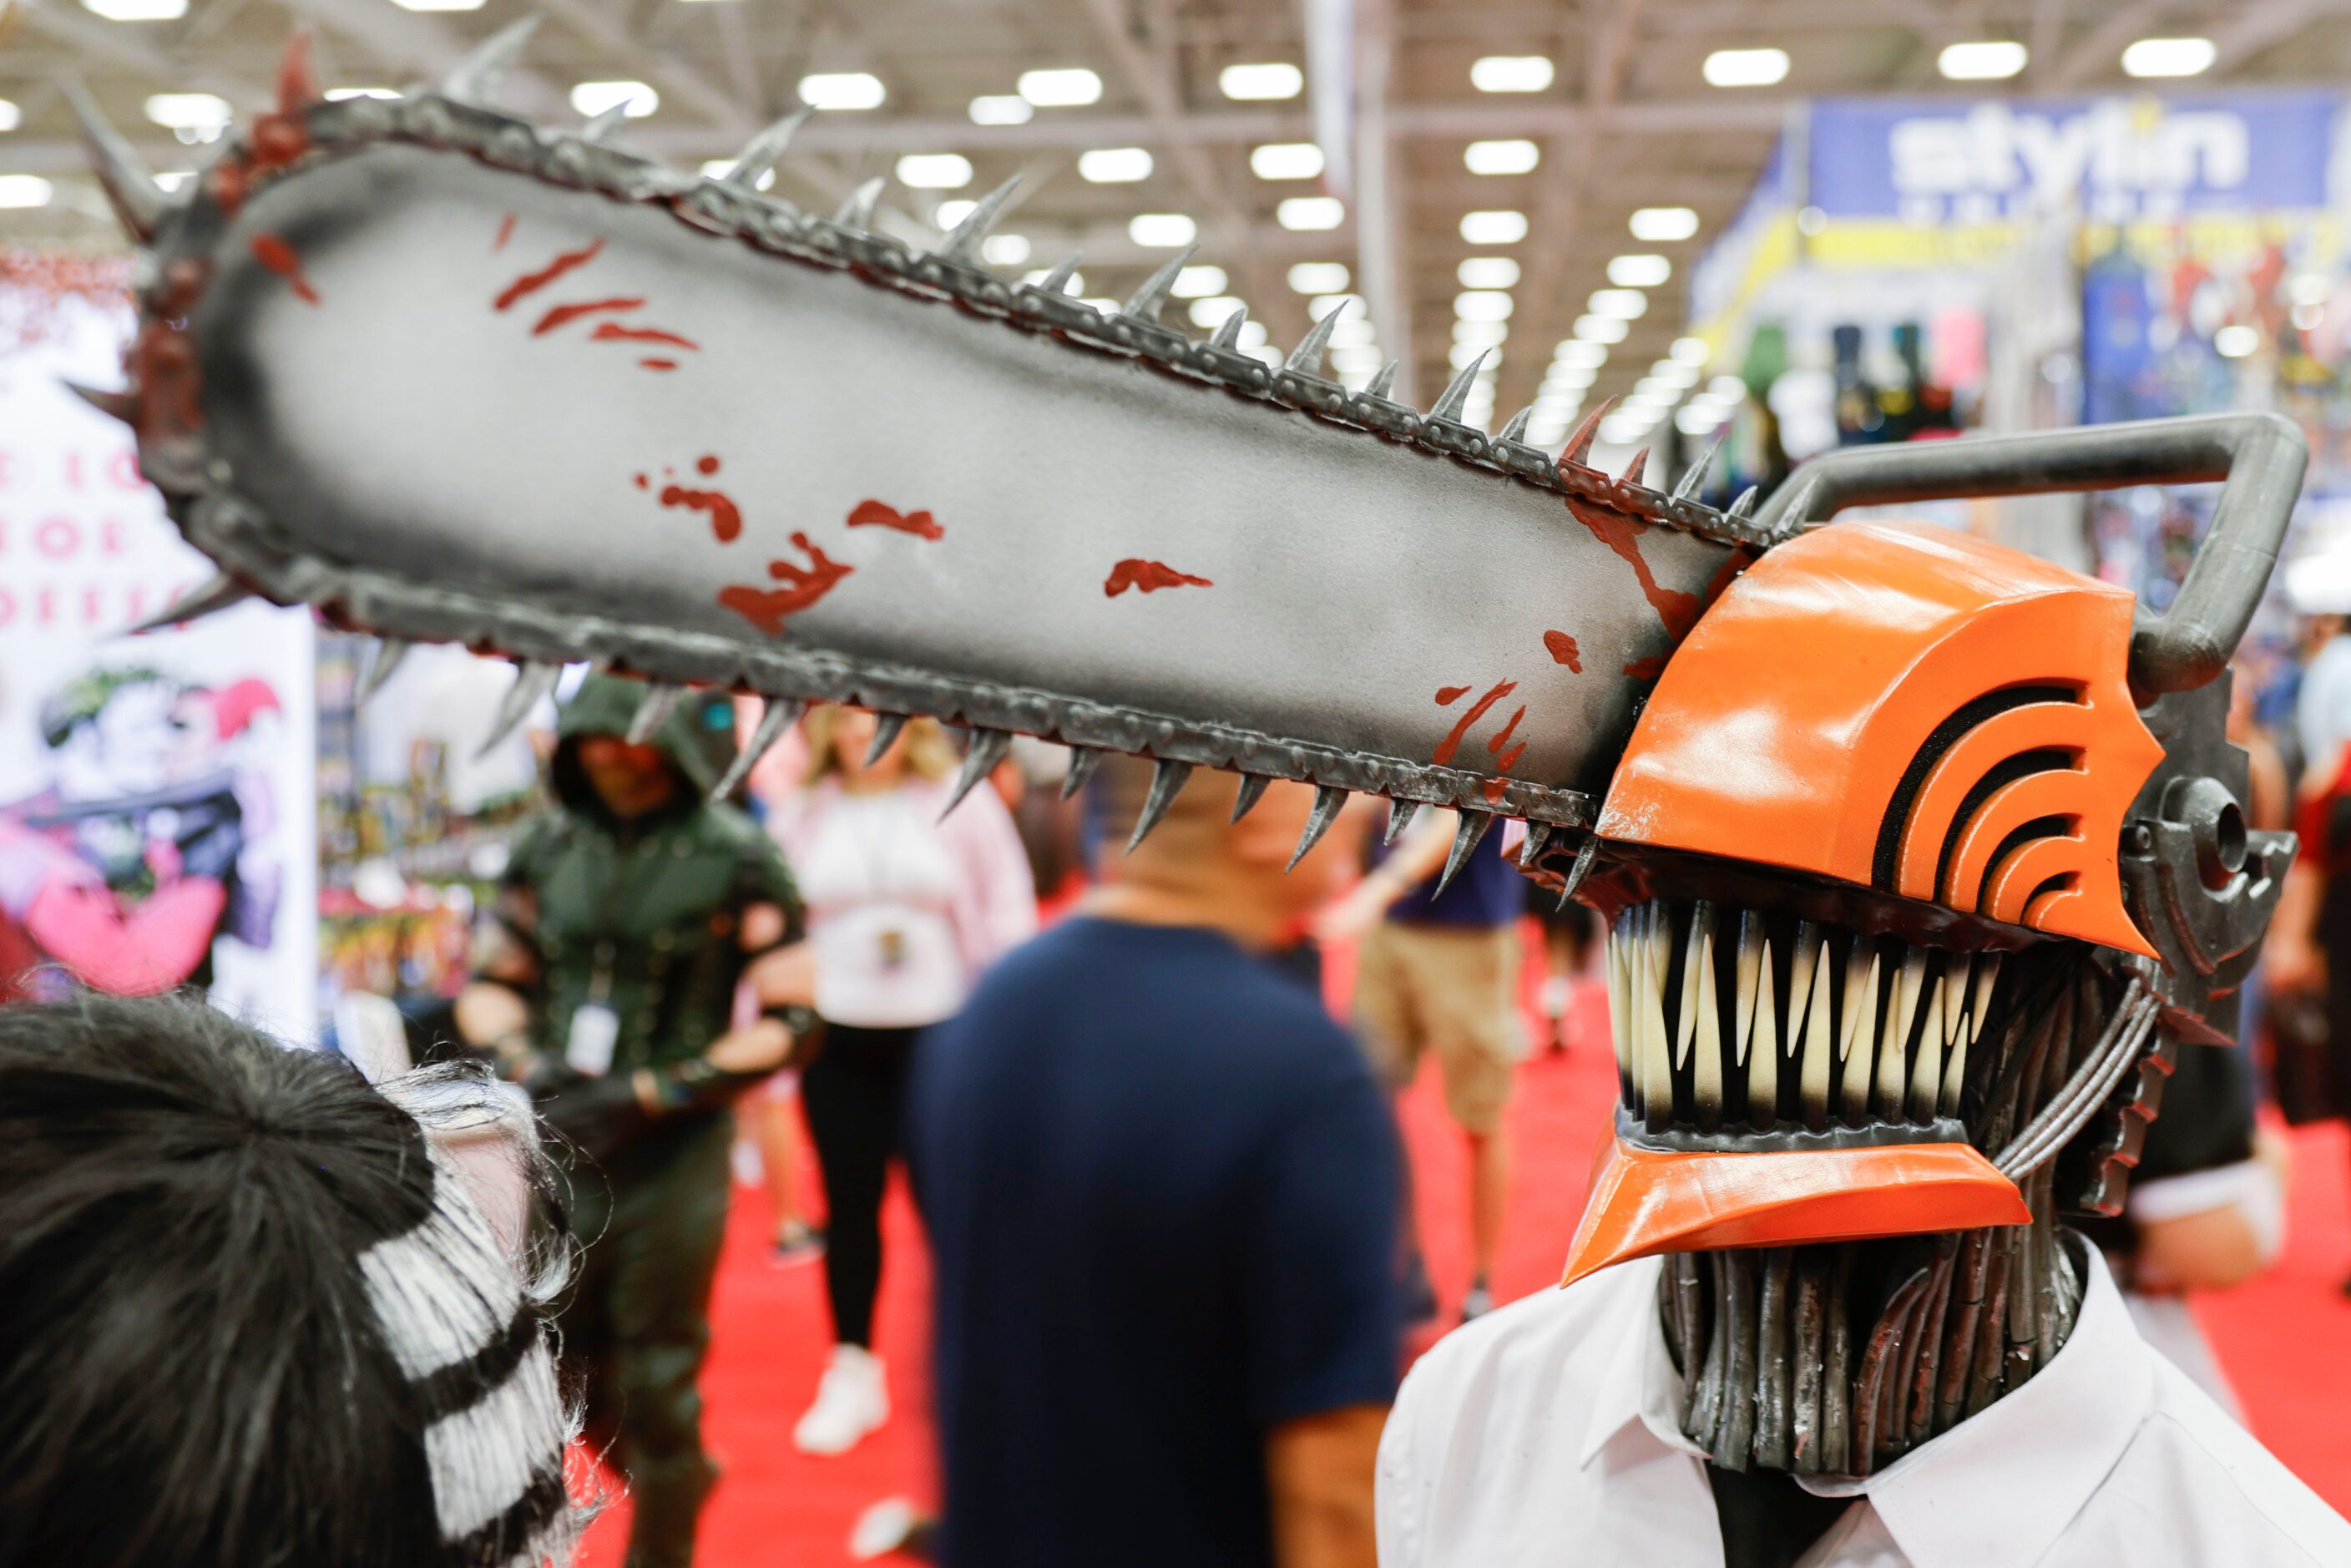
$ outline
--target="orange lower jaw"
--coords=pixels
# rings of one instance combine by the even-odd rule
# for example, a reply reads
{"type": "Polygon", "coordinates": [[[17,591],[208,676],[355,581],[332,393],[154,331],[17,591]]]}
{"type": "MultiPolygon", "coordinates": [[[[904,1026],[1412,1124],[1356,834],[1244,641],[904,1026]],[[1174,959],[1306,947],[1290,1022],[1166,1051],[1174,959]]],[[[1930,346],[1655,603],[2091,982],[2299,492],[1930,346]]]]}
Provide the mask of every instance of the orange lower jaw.
{"type": "Polygon", "coordinates": [[[1754,1153],[1658,1151],[1636,1147],[1614,1137],[1601,1158],[1567,1263],[1563,1286],[1616,1262],[1658,1253],[1828,1242],[2027,1223],[2032,1215],[2019,1189],[1973,1146],[1963,1143],[1925,1143],[1860,1148],[1754,1153]]]}

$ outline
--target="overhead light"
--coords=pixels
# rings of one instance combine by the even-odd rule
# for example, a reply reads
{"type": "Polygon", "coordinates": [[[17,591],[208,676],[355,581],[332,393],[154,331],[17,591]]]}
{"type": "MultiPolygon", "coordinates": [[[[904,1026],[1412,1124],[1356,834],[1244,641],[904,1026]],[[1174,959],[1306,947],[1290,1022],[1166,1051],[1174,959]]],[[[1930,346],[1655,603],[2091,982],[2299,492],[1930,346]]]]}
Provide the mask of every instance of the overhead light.
{"type": "Polygon", "coordinates": [[[1273,181],[1317,178],[1323,172],[1326,165],[1325,156],[1319,144],[1313,142],[1263,143],[1252,149],[1249,161],[1252,172],[1261,180],[1273,181]]]}
{"type": "Polygon", "coordinates": [[[1547,373],[1541,385],[1545,389],[1562,389],[1578,392],[1590,386],[1597,380],[1598,367],[1555,367],[1547,373]]]}
{"type": "Polygon", "coordinates": [[[6,99],[0,99],[0,133],[15,131],[21,123],[21,111],[17,104],[6,99]]]}
{"type": "Polygon", "coordinates": [[[1038,107],[1081,107],[1093,104],[1102,98],[1102,79],[1095,71],[1082,67],[1029,70],[1021,73],[1016,81],[1017,93],[1029,103],[1038,107]]]}
{"type": "Polygon", "coordinates": [[[1192,243],[1197,236],[1197,225],[1187,214],[1161,213],[1137,214],[1128,225],[1129,238],[1136,245],[1150,247],[1179,247],[1192,243]]]}
{"type": "Polygon", "coordinates": [[[1651,207],[1637,209],[1631,214],[1629,228],[1634,238],[1647,243],[1671,243],[1688,239],[1698,232],[1698,215],[1689,207],[1651,207]]]}
{"type": "Polygon", "coordinates": [[[1645,254],[1617,256],[1607,264],[1606,276],[1612,285],[1628,287],[1644,288],[1660,286],[1669,279],[1672,270],[1671,262],[1664,256],[1645,254]]]}
{"type": "Polygon", "coordinates": [[[1001,266],[1018,266],[1029,261],[1033,247],[1027,236],[1017,233],[998,233],[986,236],[981,246],[983,259],[990,264],[1001,266]]]}
{"type": "Polygon", "coordinates": [[[149,96],[144,106],[147,117],[154,123],[173,131],[183,141],[211,141],[218,136],[233,120],[233,110],[224,99],[209,93],[163,93],[149,96]]]}
{"type": "Polygon", "coordinates": [[[189,170],[155,171],[153,177],[157,184],[168,193],[177,193],[193,178],[193,172],[189,170]]]}
{"type": "Polygon", "coordinates": [[[1553,362],[1561,367],[1595,369],[1604,363],[1609,356],[1607,347],[1602,342],[1579,339],[1562,342],[1555,352],[1553,362]]]}
{"type": "Polygon", "coordinates": [[[1367,345],[1334,345],[1330,351],[1332,369],[1343,374],[1367,374],[1376,371],[1384,361],[1377,347],[1367,345]]]}
{"type": "Polygon", "coordinates": [[[1470,72],[1471,83],[1478,90],[1494,93],[1542,91],[1551,86],[1554,78],[1553,61],[1544,56],[1489,56],[1473,62],[1470,72]]]}
{"type": "Polygon", "coordinates": [[[1327,231],[1339,227],[1345,217],[1344,205],[1338,198],[1330,196],[1288,197],[1278,204],[1276,214],[1278,223],[1285,229],[1301,232],[1327,231]]]}
{"type": "Polygon", "coordinates": [[[1514,139],[1471,141],[1465,150],[1464,163],[1469,173],[1484,176],[1505,176],[1527,173],[1537,166],[1540,157],[1538,146],[1532,140],[1514,139]]]}
{"type": "Polygon", "coordinates": [[[977,207],[977,201],[957,198],[941,202],[933,209],[932,223],[943,232],[954,229],[977,207]]]}
{"type": "Polygon", "coordinates": [[[1307,309],[1310,320],[1319,322],[1333,310],[1342,308],[1353,302],[1355,297],[1346,293],[1332,293],[1309,298],[1307,309]]]}
{"type": "Polygon", "coordinates": [[[1334,262],[1301,262],[1291,265],[1287,274],[1287,282],[1294,291],[1309,295],[1339,293],[1348,288],[1351,281],[1350,271],[1344,264],[1334,262]]]}
{"type": "Polygon", "coordinates": [[[1193,298],[1188,309],[1189,319],[1195,326],[1208,329],[1219,326],[1237,310],[1245,308],[1243,300],[1234,296],[1215,293],[1209,297],[1193,298]]]}
{"type": "Polygon", "coordinates": [[[1270,335],[1268,327],[1262,321],[1252,319],[1243,324],[1238,336],[1238,346],[1245,350],[1253,351],[1268,344],[1270,335]]]}
{"type": "Polygon", "coordinates": [[[1247,350],[1270,368],[1278,369],[1283,366],[1287,358],[1280,348],[1262,341],[1247,350]]]}
{"type": "Polygon", "coordinates": [[[1174,281],[1171,291],[1176,298],[1196,298],[1224,294],[1228,287],[1228,275],[1223,268],[1211,265],[1194,265],[1182,267],[1174,281]]]}
{"type": "Polygon", "coordinates": [[[1486,319],[1458,319],[1453,324],[1452,336],[1455,343],[1472,343],[1481,346],[1497,346],[1508,340],[1508,325],[1504,321],[1486,319]]]}
{"type": "Polygon", "coordinates": [[[1081,153],[1078,162],[1078,172],[1085,181],[1100,183],[1132,183],[1147,178],[1154,170],[1155,161],[1151,152],[1143,147],[1092,149],[1081,153]]]}
{"type": "Polygon", "coordinates": [[[2199,75],[2212,65],[2218,53],[2212,41],[2202,37],[2177,37],[2173,38],[2142,38],[2131,44],[2124,51],[2120,60],[2125,73],[2134,78],[2178,78],[2199,75]]]}
{"type": "Polygon", "coordinates": [[[1520,277],[1520,266],[1515,259],[1506,256],[1481,256],[1463,259],[1457,270],[1458,280],[1466,288],[1509,288],[1516,286],[1520,277]]]}
{"type": "Polygon", "coordinates": [[[1465,320],[1508,320],[1513,312],[1514,301],[1510,294],[1498,290],[1468,290],[1457,295],[1454,304],[1456,318],[1465,320]]]}
{"type": "Polygon", "coordinates": [[[815,73],[799,78],[796,91],[801,103],[820,110],[870,110],[884,103],[887,90],[879,78],[868,72],[815,73]]]}
{"type": "Polygon", "coordinates": [[[415,12],[467,11],[480,8],[485,0],[394,0],[397,5],[415,12]]]}
{"type": "Polygon", "coordinates": [[[2252,325],[2239,323],[2222,327],[2214,335],[2214,349],[2222,356],[2234,359],[2249,356],[2259,349],[2261,341],[2259,330],[2252,325]]]}
{"type": "MultiPolygon", "coordinates": [[[[1082,296],[1085,286],[1082,273],[1072,273],[1065,281],[1063,287],[1066,293],[1082,296]]],[[[1033,287],[1041,287],[1050,275],[1049,270],[1040,269],[1025,274],[1022,280],[1024,284],[1033,287]]]]}
{"type": "MultiPolygon", "coordinates": [[[[698,172],[704,179],[723,180],[733,172],[739,161],[731,157],[702,162],[698,167],[698,172]]],[[[774,169],[768,169],[758,174],[755,188],[764,191],[773,185],[774,169]]]]}
{"type": "Polygon", "coordinates": [[[1654,373],[1675,385],[1686,389],[1695,385],[1702,373],[1700,369],[1668,358],[1658,361],[1652,367],[1654,373]]]}
{"type": "Polygon", "coordinates": [[[1621,342],[1629,333],[1629,324],[1622,319],[1586,314],[1577,319],[1573,329],[1578,339],[1595,343],[1611,345],[1621,342]]]}
{"type": "Polygon", "coordinates": [[[1223,68],[1218,78],[1220,90],[1228,99],[1250,101],[1287,99],[1297,97],[1303,89],[1303,77],[1299,68],[1289,63],[1239,63],[1223,68]]]}
{"type": "Polygon", "coordinates": [[[187,0],[82,0],[86,9],[106,19],[120,22],[141,22],[175,19],[184,15],[187,9],[187,0]]]}
{"type": "MultiPolygon", "coordinates": [[[[2326,274],[2312,271],[2294,274],[2288,281],[2288,291],[2291,301],[2297,306],[2314,306],[2325,304],[2331,299],[2334,290],[2332,279],[2326,274]]],[[[0,130],[13,129],[13,122],[0,125],[0,130]]]]}
{"type": "Polygon", "coordinates": [[[625,118],[634,119],[649,116],[659,107],[659,98],[655,89],[644,82],[622,79],[580,82],[572,88],[568,99],[575,111],[590,119],[616,108],[622,108],[625,118]]]}
{"type": "Polygon", "coordinates": [[[1008,126],[1026,123],[1033,117],[1034,107],[1027,99],[1016,95],[986,95],[973,98],[968,104],[968,115],[973,123],[984,126],[1008,126]]]}
{"type": "Polygon", "coordinates": [[[2013,78],[2021,72],[2029,59],[2026,46],[2014,41],[1960,42],[1947,46],[1938,53],[1938,68],[1945,78],[1954,80],[1994,80],[2013,78]]]}
{"type": "Polygon", "coordinates": [[[1747,389],[1744,382],[1740,377],[1727,374],[1713,379],[1708,385],[1708,393],[1719,402],[1733,402],[1743,401],[1747,389]]]}
{"type": "Polygon", "coordinates": [[[1723,416],[1720,411],[1711,406],[1693,403],[1681,409],[1675,416],[1676,426],[1684,434],[1698,436],[1710,434],[1721,424],[1723,416]]]}
{"type": "Polygon", "coordinates": [[[1786,78],[1791,61],[1785,50],[1766,47],[1762,48],[1717,50],[1707,57],[1701,69],[1708,84],[1719,88],[1740,88],[1774,85],[1786,78]]]}
{"type": "Polygon", "coordinates": [[[1711,356],[1711,350],[1705,339],[1695,336],[1687,336],[1675,340],[1670,350],[1672,357],[1678,362],[1703,367],[1711,356]]]}
{"type": "Polygon", "coordinates": [[[0,209],[22,209],[41,207],[49,204],[56,189],[50,180],[32,174],[0,174],[0,209]]]}
{"type": "Polygon", "coordinates": [[[893,166],[899,183],[912,189],[959,189],[971,183],[974,170],[968,159],[960,154],[950,153],[911,153],[901,156],[893,166]]]}
{"type": "Polygon", "coordinates": [[[403,96],[395,89],[379,86],[341,86],[325,89],[324,97],[330,101],[341,101],[357,99],[371,99],[394,101],[403,96]]]}
{"type": "Polygon", "coordinates": [[[1591,314],[1627,320],[1636,319],[1646,312],[1647,302],[1646,295],[1635,288],[1604,288],[1593,291],[1588,298],[1587,309],[1591,314]]]}
{"type": "Polygon", "coordinates": [[[1333,347],[1345,346],[1370,346],[1375,342],[1375,331],[1367,315],[1359,310],[1344,317],[1336,324],[1330,340],[1333,347]]]}
{"type": "Polygon", "coordinates": [[[1471,245],[1501,245],[1516,243],[1523,239],[1528,232],[1528,222],[1524,213],[1514,210],[1482,210],[1466,213],[1460,221],[1459,231],[1461,239],[1471,245]]]}

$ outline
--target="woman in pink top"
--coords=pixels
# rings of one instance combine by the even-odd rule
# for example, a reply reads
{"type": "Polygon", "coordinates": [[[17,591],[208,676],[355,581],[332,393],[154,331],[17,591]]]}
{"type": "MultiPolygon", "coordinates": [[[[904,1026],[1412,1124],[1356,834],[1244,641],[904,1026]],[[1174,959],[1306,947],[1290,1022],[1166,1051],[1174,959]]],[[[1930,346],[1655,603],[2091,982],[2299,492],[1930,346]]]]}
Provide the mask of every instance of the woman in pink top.
{"type": "Polygon", "coordinates": [[[884,1367],[872,1351],[872,1320],[882,1260],[878,1218],[888,1163],[897,1151],[908,1064],[920,1030],[956,1013],[985,966],[1037,928],[1031,873],[1008,811],[992,788],[977,788],[942,819],[957,757],[935,721],[915,718],[877,759],[866,761],[879,721],[864,709],[821,706],[803,721],[811,758],[808,778],[768,817],[804,897],[818,969],[816,1009],[829,1026],[802,1081],[803,1102],[826,1188],[829,1216],[824,1265],[836,1343],[814,1401],[795,1429],[796,1447],[816,1455],[845,1452],[888,1418],[884,1367]]]}

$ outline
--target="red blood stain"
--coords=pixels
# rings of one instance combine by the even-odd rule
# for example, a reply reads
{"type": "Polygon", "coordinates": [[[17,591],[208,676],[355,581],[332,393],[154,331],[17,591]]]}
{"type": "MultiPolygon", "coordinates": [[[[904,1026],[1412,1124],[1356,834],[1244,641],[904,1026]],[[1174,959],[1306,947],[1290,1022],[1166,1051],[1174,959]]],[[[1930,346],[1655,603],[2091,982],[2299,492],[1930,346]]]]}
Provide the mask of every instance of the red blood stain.
{"type": "Polygon", "coordinates": [[[214,200],[225,215],[234,215],[240,208],[248,188],[247,173],[242,162],[233,158],[223,158],[212,167],[210,180],[214,200]]]}
{"type": "Polygon", "coordinates": [[[1488,741],[1489,753],[1499,756],[1510,744],[1516,728],[1528,711],[1524,706],[1520,706],[1513,713],[1501,730],[1488,741]]]}
{"type": "Polygon", "coordinates": [[[277,86],[278,113],[293,117],[321,98],[313,64],[311,36],[308,28],[296,28],[281,58],[277,86]]]}
{"type": "Polygon", "coordinates": [[[590,262],[601,253],[605,242],[601,239],[577,250],[560,253],[544,267],[520,275],[496,298],[493,308],[502,313],[529,295],[548,286],[565,275],[590,262]]]}
{"type": "Polygon", "coordinates": [[[789,585],[781,590],[766,590],[746,585],[733,585],[721,590],[716,599],[722,606],[741,614],[769,636],[781,636],[787,617],[816,604],[854,568],[830,559],[800,531],[791,535],[794,545],[808,555],[810,564],[805,569],[779,559],[768,563],[770,576],[789,585]]]}
{"type": "Polygon", "coordinates": [[[1499,758],[1497,765],[1501,771],[1507,772],[1514,768],[1525,751],[1528,742],[1521,740],[1499,758]]]}
{"type": "Polygon", "coordinates": [[[935,540],[943,537],[944,530],[927,508],[904,515],[886,504],[874,499],[867,499],[860,502],[847,517],[847,527],[883,527],[911,534],[927,540],[935,540]]]}
{"type": "Polygon", "coordinates": [[[594,341],[622,340],[665,344],[698,352],[699,345],[693,340],[674,333],[656,329],[631,327],[609,321],[599,324],[590,338],[594,341]]]}
{"type": "Polygon", "coordinates": [[[1585,504],[1573,497],[1565,497],[1568,508],[1594,536],[1632,567],[1646,598],[1658,614],[1670,638],[1678,643],[1695,623],[1703,606],[1698,595],[1660,586],[1640,550],[1638,540],[1649,526],[1617,513],[1585,504]]]}
{"type": "Polygon", "coordinates": [[[678,367],[678,361],[663,358],[644,358],[638,361],[641,368],[659,371],[673,371],[678,367]]]}
{"type": "Polygon", "coordinates": [[[1709,608],[1734,579],[1753,562],[1753,555],[1743,547],[1731,551],[1700,595],[1701,609],[1709,608]]]}
{"type": "Polygon", "coordinates": [[[1574,638],[1556,630],[1544,632],[1543,642],[1554,661],[1570,668],[1572,673],[1581,674],[1580,651],[1574,638]]]}
{"type": "Polygon", "coordinates": [[[1441,706],[1449,706],[1472,689],[1467,685],[1440,687],[1436,695],[1435,701],[1441,706]]]}
{"type": "Polygon", "coordinates": [[[1468,731],[1494,704],[1515,690],[1516,682],[1503,681],[1491,687],[1460,716],[1453,728],[1435,750],[1432,760],[1438,766],[1448,765],[1468,731]]]}
{"type": "Polygon", "coordinates": [[[1499,806],[1502,803],[1507,789],[1507,780],[1498,777],[1487,779],[1484,782],[1482,788],[1485,798],[1489,806],[1499,806]]]}
{"type": "Polygon", "coordinates": [[[708,513],[715,536],[722,543],[733,542],[742,531],[741,513],[736,502],[722,491],[688,488],[673,483],[664,486],[659,493],[658,500],[664,508],[683,508],[708,513]]]}
{"type": "Polygon", "coordinates": [[[256,261],[269,271],[287,280],[296,296],[306,303],[316,305],[319,303],[319,296],[304,275],[299,257],[292,246],[281,237],[270,233],[255,235],[251,243],[251,251],[256,261]]]}
{"type": "Polygon", "coordinates": [[[639,489],[643,490],[649,488],[649,477],[645,473],[640,472],[634,476],[634,484],[639,489]]]}
{"type": "Polygon", "coordinates": [[[582,317],[598,312],[640,308],[646,301],[643,297],[630,298],[624,297],[559,305],[548,310],[532,329],[533,336],[543,335],[582,317]]]}
{"type": "Polygon", "coordinates": [[[496,232],[492,249],[494,253],[503,251],[512,237],[517,220],[517,214],[511,212],[505,214],[496,232]]]}
{"type": "Polygon", "coordinates": [[[1117,561],[1104,584],[1105,596],[1116,598],[1131,587],[1147,594],[1160,589],[1182,585],[1214,586],[1210,580],[1180,572],[1158,561],[1130,558],[1117,561]]]}
{"type": "Polygon", "coordinates": [[[697,459],[695,465],[698,472],[705,476],[716,476],[721,469],[721,460],[714,455],[705,455],[697,459]]]}
{"type": "Polygon", "coordinates": [[[1657,678],[1664,671],[1666,661],[1663,656],[1649,656],[1624,664],[1622,672],[1625,676],[1641,680],[1650,680],[1657,678]]]}

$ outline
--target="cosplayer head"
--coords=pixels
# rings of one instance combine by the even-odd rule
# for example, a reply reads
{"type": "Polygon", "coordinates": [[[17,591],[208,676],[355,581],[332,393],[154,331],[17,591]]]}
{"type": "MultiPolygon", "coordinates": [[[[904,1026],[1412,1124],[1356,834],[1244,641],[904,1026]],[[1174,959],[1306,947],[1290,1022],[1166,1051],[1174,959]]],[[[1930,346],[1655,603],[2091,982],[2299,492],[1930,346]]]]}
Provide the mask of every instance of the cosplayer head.
{"type": "Polygon", "coordinates": [[[643,684],[596,673],[587,677],[559,714],[557,749],[551,768],[552,788],[567,809],[624,821],[700,802],[734,757],[734,711],[724,693],[702,693],[678,704],[647,732],[633,728],[643,684]]]}
{"type": "Polygon", "coordinates": [[[565,1259],[527,1224],[540,1168],[528,1113],[510,1109],[488,1082],[444,1069],[392,1080],[381,1093],[337,1058],[284,1048],[230,1019],[191,1003],[89,998],[0,1012],[0,1406],[11,1414],[0,1448],[0,1563],[152,1568],[282,1563],[315,1568],[446,1568],[568,1562],[576,1527],[561,1469],[571,1427],[559,1396],[541,1311],[565,1259]]]}

